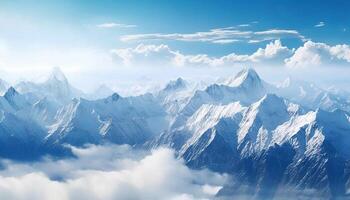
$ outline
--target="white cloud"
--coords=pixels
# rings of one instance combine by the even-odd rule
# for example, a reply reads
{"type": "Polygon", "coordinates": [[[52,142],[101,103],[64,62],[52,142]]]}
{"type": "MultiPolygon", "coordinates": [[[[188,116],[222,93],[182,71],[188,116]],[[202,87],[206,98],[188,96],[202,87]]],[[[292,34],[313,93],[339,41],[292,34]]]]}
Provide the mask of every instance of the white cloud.
{"type": "Polygon", "coordinates": [[[226,176],[210,172],[206,170],[198,171],[191,170],[184,165],[183,161],[175,158],[173,152],[168,149],[162,149],[154,150],[151,154],[143,152],[138,152],[134,153],[129,147],[112,145],[113,146],[92,146],[86,149],[73,149],[78,159],[68,159],[55,161],[51,160],[30,164],[19,164],[7,162],[7,169],[0,172],[0,198],[21,200],[30,199],[45,199],[49,200],[58,199],[62,200],[71,199],[132,199],[136,200],[147,199],[159,200],[166,199],[212,199],[216,192],[220,189],[222,184],[227,180],[226,176]],[[54,180],[61,176],[62,180],[54,180]]]}
{"type": "Polygon", "coordinates": [[[325,23],[322,21],[317,24],[313,26],[315,27],[321,27],[325,26],[325,23]]]}
{"type": "Polygon", "coordinates": [[[278,59],[285,58],[289,56],[293,53],[294,49],[292,50],[285,46],[283,46],[280,40],[275,40],[275,41],[268,44],[267,44],[265,48],[260,48],[254,53],[250,56],[252,61],[259,61],[263,60],[274,59],[274,61],[277,61],[278,59]]]}
{"type": "Polygon", "coordinates": [[[261,31],[254,32],[254,36],[250,39],[257,40],[261,41],[274,40],[284,38],[298,38],[302,40],[303,42],[305,39],[306,38],[297,31],[295,30],[294,30],[272,29],[269,30],[261,31]]]}
{"type": "Polygon", "coordinates": [[[252,25],[250,24],[241,24],[237,26],[241,27],[248,27],[252,25]]]}
{"type": "Polygon", "coordinates": [[[293,56],[285,60],[285,64],[289,67],[300,67],[313,66],[341,64],[342,63],[350,62],[350,46],[345,44],[332,46],[328,45],[324,43],[316,43],[311,41],[307,41],[303,46],[298,48],[295,52],[293,56]]]}
{"type": "Polygon", "coordinates": [[[255,31],[243,30],[245,31],[240,30],[235,27],[227,27],[223,28],[212,29],[208,31],[204,32],[186,33],[173,33],[167,34],[159,33],[141,34],[125,35],[120,38],[120,40],[125,42],[132,41],[160,40],[172,40],[192,42],[201,42],[222,43],[222,41],[246,41],[244,42],[252,41],[256,41],[258,42],[270,40],[274,40],[284,38],[296,38],[304,40],[304,36],[295,30],[273,29],[261,31],[253,32],[255,31]]]}
{"type": "Polygon", "coordinates": [[[213,57],[206,54],[188,55],[182,53],[178,51],[173,50],[168,46],[163,44],[159,45],[149,45],[139,44],[136,48],[132,48],[120,49],[112,50],[112,53],[126,65],[146,65],[146,63],[155,65],[158,64],[164,65],[187,66],[218,66],[231,65],[239,63],[256,63],[280,61],[290,56],[293,52],[293,51],[282,45],[280,40],[276,40],[267,44],[265,48],[259,48],[257,51],[250,55],[240,55],[233,53],[220,57],[213,57]]]}
{"type": "Polygon", "coordinates": [[[237,42],[240,40],[232,39],[219,39],[221,40],[216,40],[212,41],[212,43],[221,44],[228,44],[237,42]]]}
{"type": "Polygon", "coordinates": [[[344,45],[337,45],[330,47],[330,49],[329,50],[331,55],[336,57],[337,59],[346,60],[348,62],[350,62],[350,46],[348,45],[342,44],[344,45]]]}
{"type": "Polygon", "coordinates": [[[123,62],[123,64],[133,66],[185,66],[231,66],[244,64],[265,65],[275,64],[280,65],[285,65],[289,67],[317,66],[324,65],[342,65],[350,62],[350,46],[344,44],[331,46],[324,43],[317,43],[310,41],[305,42],[304,45],[296,49],[290,49],[282,44],[280,40],[276,40],[269,43],[263,48],[258,48],[253,54],[239,54],[233,53],[219,57],[216,57],[205,54],[185,54],[179,51],[171,49],[168,45],[163,44],[159,45],[149,45],[141,44],[134,48],[119,49],[111,50],[115,57],[123,62]]]}
{"type": "Polygon", "coordinates": [[[167,62],[176,56],[177,52],[171,50],[168,46],[163,44],[159,45],[148,45],[140,44],[134,48],[117,49],[111,50],[112,54],[116,55],[116,58],[121,60],[124,65],[134,65],[141,64],[139,65],[158,64],[160,65],[165,64],[170,64],[167,62]]]}
{"type": "Polygon", "coordinates": [[[133,28],[137,27],[136,25],[126,24],[117,23],[109,22],[111,23],[106,23],[98,24],[97,27],[100,28],[133,28]]]}

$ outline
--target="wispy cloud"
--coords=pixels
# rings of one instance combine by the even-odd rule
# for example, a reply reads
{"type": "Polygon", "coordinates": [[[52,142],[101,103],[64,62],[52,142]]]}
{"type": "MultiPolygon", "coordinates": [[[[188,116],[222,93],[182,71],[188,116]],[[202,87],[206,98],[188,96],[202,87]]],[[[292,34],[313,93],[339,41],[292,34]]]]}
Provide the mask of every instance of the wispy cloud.
{"type": "Polygon", "coordinates": [[[321,27],[325,26],[325,23],[322,21],[317,24],[313,26],[315,27],[321,27]]]}
{"type": "Polygon", "coordinates": [[[138,26],[134,25],[128,24],[117,23],[109,22],[111,23],[106,23],[98,24],[97,27],[100,28],[134,28],[138,26]]]}
{"type": "Polygon", "coordinates": [[[212,41],[212,43],[221,44],[228,44],[238,42],[240,41],[236,39],[219,39],[221,40],[216,40],[212,41]]]}
{"type": "Polygon", "coordinates": [[[252,25],[249,24],[241,24],[237,26],[241,27],[248,27],[252,25]]]}
{"type": "Polygon", "coordinates": [[[186,33],[168,33],[170,34],[159,33],[141,34],[125,35],[120,38],[120,40],[125,42],[132,41],[162,40],[173,40],[191,42],[206,42],[223,44],[224,43],[230,43],[240,41],[246,42],[253,41],[258,42],[274,40],[284,38],[297,38],[302,40],[306,39],[299,32],[295,30],[281,29],[273,29],[258,31],[240,30],[236,27],[227,27],[223,28],[212,29],[204,32],[186,33]]]}

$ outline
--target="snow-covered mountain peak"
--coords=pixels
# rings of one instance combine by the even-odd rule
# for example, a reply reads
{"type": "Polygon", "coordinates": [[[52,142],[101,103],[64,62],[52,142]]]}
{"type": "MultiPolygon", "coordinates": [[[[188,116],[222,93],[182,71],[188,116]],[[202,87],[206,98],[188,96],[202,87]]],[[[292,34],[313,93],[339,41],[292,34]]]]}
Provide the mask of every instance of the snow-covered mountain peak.
{"type": "Polygon", "coordinates": [[[289,114],[300,113],[304,113],[304,110],[300,105],[292,103],[285,99],[275,94],[268,93],[260,100],[256,103],[255,104],[257,108],[258,106],[260,110],[270,110],[268,111],[278,110],[276,111],[283,109],[287,110],[289,114]]]}
{"type": "Polygon", "coordinates": [[[113,93],[109,98],[113,101],[117,101],[122,97],[117,93],[113,93]]]}
{"type": "Polygon", "coordinates": [[[52,71],[48,79],[46,80],[49,81],[56,81],[61,82],[68,83],[68,81],[66,77],[59,67],[54,67],[52,70],[52,71]]]}
{"type": "Polygon", "coordinates": [[[219,98],[222,97],[223,93],[222,86],[214,83],[214,84],[208,86],[205,90],[205,92],[206,92],[210,95],[215,98],[219,98]]]}
{"type": "MultiPolygon", "coordinates": [[[[107,97],[98,99],[96,100],[95,101],[100,102],[104,102],[105,104],[112,103],[119,101],[121,98],[122,100],[122,96],[121,96],[117,93],[115,92],[113,93],[107,97]]],[[[87,100],[89,101],[93,101],[95,100],[87,100]]]]}
{"type": "Polygon", "coordinates": [[[286,114],[290,111],[295,112],[299,109],[297,108],[289,108],[290,106],[292,107],[296,105],[294,104],[290,104],[286,102],[286,100],[274,94],[267,94],[257,102],[251,105],[250,109],[249,109],[251,113],[255,113],[255,115],[261,115],[266,116],[271,119],[277,116],[279,112],[281,115],[281,112],[286,114]]]}
{"type": "Polygon", "coordinates": [[[69,102],[72,98],[77,97],[81,97],[84,93],[70,85],[67,79],[63,73],[60,69],[56,67],[52,71],[48,78],[43,82],[36,83],[36,82],[23,81],[18,83],[15,87],[20,93],[25,94],[34,94],[38,99],[48,97],[50,101],[54,102],[61,105],[69,102]]]}
{"type": "Polygon", "coordinates": [[[165,87],[164,90],[166,91],[170,91],[186,88],[187,84],[185,80],[180,77],[175,80],[170,81],[165,87]]]}
{"type": "Polygon", "coordinates": [[[240,71],[237,75],[232,78],[229,78],[226,82],[225,80],[225,85],[227,85],[233,87],[240,87],[238,86],[245,87],[252,85],[261,84],[261,80],[259,76],[256,71],[252,68],[248,68],[240,71]]]}
{"type": "Polygon", "coordinates": [[[16,91],[13,87],[10,87],[5,94],[4,97],[11,106],[16,110],[18,110],[26,107],[29,106],[29,103],[25,97],[26,96],[24,96],[16,91]]]}
{"type": "Polygon", "coordinates": [[[13,98],[13,97],[18,95],[19,93],[15,90],[16,89],[11,86],[6,92],[4,95],[4,96],[6,99],[10,99],[13,98]]]}
{"type": "Polygon", "coordinates": [[[257,102],[251,105],[248,110],[244,114],[244,116],[240,124],[240,129],[238,133],[238,142],[241,143],[247,140],[257,141],[259,148],[267,147],[270,139],[271,139],[271,132],[283,123],[287,121],[299,111],[299,108],[283,99],[274,94],[267,94],[257,102]],[[257,138],[264,138],[263,143],[257,138]]]}
{"type": "Polygon", "coordinates": [[[67,95],[70,91],[71,93],[71,87],[67,79],[61,70],[57,67],[56,67],[54,68],[53,68],[52,72],[49,76],[47,80],[43,83],[43,86],[47,88],[56,92],[60,91],[61,92],[65,92],[67,95]]]}

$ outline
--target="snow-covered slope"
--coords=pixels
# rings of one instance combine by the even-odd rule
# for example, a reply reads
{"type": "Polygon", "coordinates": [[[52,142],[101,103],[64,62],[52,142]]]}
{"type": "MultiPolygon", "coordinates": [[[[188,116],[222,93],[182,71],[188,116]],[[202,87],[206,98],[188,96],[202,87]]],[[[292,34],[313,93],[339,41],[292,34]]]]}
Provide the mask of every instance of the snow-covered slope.
{"type": "Polygon", "coordinates": [[[1,79],[0,80],[0,95],[2,95],[6,92],[9,87],[9,84],[5,81],[1,79]]]}
{"type": "Polygon", "coordinates": [[[15,110],[19,110],[24,109],[30,106],[30,104],[27,99],[26,99],[24,95],[19,94],[13,87],[10,87],[6,92],[4,95],[4,97],[7,101],[15,110]]]}
{"type": "Polygon", "coordinates": [[[183,108],[188,102],[198,87],[189,84],[188,82],[181,78],[178,78],[178,79],[170,81],[163,89],[156,94],[157,97],[171,118],[174,118],[180,110],[184,109],[183,108]]]}
{"type": "Polygon", "coordinates": [[[59,111],[55,118],[55,122],[51,127],[48,135],[46,139],[48,143],[67,143],[75,145],[82,145],[86,143],[99,143],[106,141],[121,144],[138,144],[144,142],[159,132],[165,127],[166,123],[164,119],[165,112],[150,95],[145,95],[137,97],[124,98],[115,93],[108,98],[92,101],[86,100],[82,98],[74,100],[59,111]]]}
{"type": "Polygon", "coordinates": [[[179,153],[185,160],[188,164],[196,168],[207,167],[211,169],[223,171],[228,171],[233,165],[232,161],[234,161],[237,157],[237,137],[236,133],[238,129],[238,124],[242,117],[241,114],[246,108],[241,106],[238,101],[227,105],[202,105],[200,109],[192,116],[188,119],[184,128],[188,134],[190,134],[189,138],[183,145],[179,153]]]}
{"type": "Polygon", "coordinates": [[[272,199],[276,194],[281,195],[310,192],[320,198],[325,197],[329,199],[345,196],[350,184],[350,130],[349,99],[346,93],[341,93],[337,90],[326,90],[309,83],[288,79],[278,87],[267,83],[252,69],[246,69],[220,84],[214,83],[204,88],[179,78],[170,82],[161,90],[153,94],[146,94],[138,96],[122,97],[116,93],[103,97],[112,92],[104,86],[87,100],[82,93],[72,87],[62,72],[56,68],[47,80],[40,83],[22,82],[14,87],[9,87],[0,98],[0,157],[23,159],[45,154],[66,155],[66,151],[61,149],[67,144],[81,146],[90,143],[99,144],[107,142],[153,148],[165,145],[175,150],[177,156],[183,158],[186,164],[193,168],[208,168],[215,171],[229,173],[235,177],[236,182],[230,183],[221,190],[219,195],[233,194],[240,190],[239,195],[251,195],[255,198],[272,199]]]}
{"type": "MultiPolygon", "coordinates": [[[[27,96],[19,93],[11,86],[3,96],[0,96],[0,157],[10,158],[12,159],[29,160],[36,159],[50,152],[54,154],[53,148],[46,148],[43,144],[43,140],[47,133],[45,129],[33,116],[32,107],[32,102],[28,100],[27,96]]],[[[60,146],[57,150],[61,150],[60,146]]]]}
{"type": "Polygon", "coordinates": [[[297,104],[290,103],[283,99],[273,94],[269,94],[264,96],[261,100],[251,105],[248,109],[243,115],[244,117],[240,123],[240,127],[238,131],[238,140],[239,146],[241,153],[245,155],[249,155],[256,151],[260,151],[272,145],[271,141],[273,136],[272,133],[278,126],[287,121],[294,116],[303,112],[297,104]]]}
{"type": "Polygon", "coordinates": [[[223,105],[228,104],[232,102],[239,101],[243,105],[248,105],[255,101],[259,99],[266,94],[266,90],[262,81],[255,71],[252,69],[245,69],[238,73],[232,82],[233,87],[224,85],[213,84],[209,86],[204,90],[197,90],[188,102],[184,107],[179,113],[176,119],[172,125],[174,127],[181,127],[183,123],[199,109],[203,104],[210,104],[223,105]]]}
{"type": "MultiPolygon", "coordinates": [[[[229,185],[222,190],[221,195],[233,190],[241,190],[243,185],[250,185],[250,189],[246,193],[268,198],[274,196],[276,191],[280,194],[286,186],[302,193],[314,187],[328,197],[336,196],[344,194],[338,187],[345,187],[346,173],[345,163],[334,171],[331,167],[350,159],[349,148],[350,140],[350,122],[349,114],[340,110],[329,112],[321,109],[311,110],[273,94],[267,94],[247,107],[237,102],[220,105],[216,103],[202,105],[179,126],[171,129],[158,138],[157,143],[177,149],[179,156],[183,158],[188,165],[194,168],[208,168],[221,172],[228,172],[237,175],[243,183],[239,185],[229,185]],[[343,178],[331,179],[337,174],[343,178]],[[321,171],[319,175],[313,173],[313,171],[321,171]]],[[[151,146],[158,146],[153,143],[151,146]]]]}
{"type": "Polygon", "coordinates": [[[14,86],[20,93],[26,94],[28,93],[37,97],[37,100],[47,97],[51,101],[61,105],[67,103],[73,98],[82,96],[83,94],[81,91],[71,86],[67,79],[63,73],[60,69],[56,67],[57,68],[53,68],[52,72],[47,79],[43,82],[38,83],[26,81],[23,81],[14,86]]]}
{"type": "Polygon", "coordinates": [[[54,122],[54,119],[59,108],[60,108],[56,103],[51,101],[46,97],[43,98],[37,101],[31,106],[30,111],[31,118],[32,118],[37,121],[38,124],[42,125],[46,130],[47,126],[48,126],[54,122]]]}
{"type": "Polygon", "coordinates": [[[289,77],[282,84],[278,85],[275,92],[279,95],[284,97],[290,100],[310,108],[315,109],[319,108],[330,111],[337,109],[341,109],[346,111],[350,111],[350,103],[347,95],[340,95],[338,90],[329,90],[323,89],[315,85],[316,84],[305,82],[307,81],[296,80],[289,77]]]}

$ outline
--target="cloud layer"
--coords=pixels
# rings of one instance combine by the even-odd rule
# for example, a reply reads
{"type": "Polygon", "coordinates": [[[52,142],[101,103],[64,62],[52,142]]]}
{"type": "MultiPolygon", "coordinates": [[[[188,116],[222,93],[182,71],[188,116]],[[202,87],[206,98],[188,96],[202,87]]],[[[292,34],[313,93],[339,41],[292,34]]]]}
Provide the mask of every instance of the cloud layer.
{"type": "Polygon", "coordinates": [[[295,30],[281,29],[272,29],[260,31],[241,30],[236,27],[227,27],[223,28],[213,29],[204,32],[186,33],[175,33],[165,34],[161,33],[139,34],[125,35],[120,38],[120,40],[125,42],[132,41],[162,40],[171,40],[191,42],[207,42],[223,44],[231,43],[241,41],[252,43],[274,40],[282,38],[297,38],[302,40],[306,39],[299,32],[295,30]]]}
{"type": "Polygon", "coordinates": [[[6,169],[0,172],[0,199],[46,199],[50,200],[57,199],[63,200],[68,199],[142,199],[211,199],[225,181],[227,177],[207,171],[194,171],[187,168],[181,160],[175,159],[173,152],[168,149],[159,149],[149,153],[132,151],[128,146],[91,146],[85,149],[80,149],[72,148],[78,158],[57,161],[47,160],[43,162],[30,164],[17,164],[9,162],[5,162],[6,169]]]}
{"type": "Polygon", "coordinates": [[[112,53],[126,65],[140,65],[144,64],[153,65],[157,65],[161,64],[164,65],[187,66],[224,66],[233,65],[239,63],[248,63],[250,64],[262,62],[267,62],[265,63],[280,61],[287,57],[292,55],[293,51],[282,45],[280,40],[276,40],[266,45],[265,48],[261,48],[257,49],[257,51],[250,55],[241,55],[233,53],[220,57],[213,57],[206,54],[190,55],[185,55],[178,51],[173,50],[168,46],[163,44],[159,45],[149,45],[141,44],[134,48],[118,49],[112,51],[112,53]]]}
{"type": "Polygon", "coordinates": [[[304,45],[296,49],[291,49],[282,45],[281,40],[276,40],[269,43],[263,48],[258,48],[253,54],[237,54],[233,53],[219,57],[215,57],[204,54],[197,54],[193,55],[189,54],[184,54],[179,51],[173,50],[169,46],[164,44],[156,45],[150,45],[140,44],[134,48],[116,49],[111,51],[115,58],[126,65],[149,66],[167,66],[171,65],[176,66],[221,66],[250,65],[258,66],[259,65],[272,65],[285,66],[294,68],[301,67],[329,66],[338,65],[344,65],[350,63],[350,46],[344,44],[331,46],[324,43],[317,43],[310,41],[305,42],[304,45]]]}

